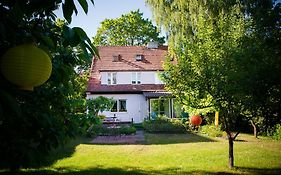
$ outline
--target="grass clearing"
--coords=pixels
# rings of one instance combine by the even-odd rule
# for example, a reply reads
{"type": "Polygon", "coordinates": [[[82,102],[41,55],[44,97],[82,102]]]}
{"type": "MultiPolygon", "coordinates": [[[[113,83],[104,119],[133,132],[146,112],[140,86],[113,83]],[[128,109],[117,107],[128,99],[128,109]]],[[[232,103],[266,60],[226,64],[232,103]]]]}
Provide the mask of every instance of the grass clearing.
{"type": "MultiPolygon", "coordinates": [[[[109,174],[120,175],[144,175],[148,174],[157,175],[206,174],[281,174],[281,142],[263,138],[255,140],[251,135],[242,134],[236,139],[240,140],[234,143],[235,164],[236,168],[232,170],[228,169],[228,141],[221,138],[212,138],[200,135],[192,134],[145,134],[146,140],[146,144],[126,145],[100,145],[86,144],[90,139],[79,138],[70,143],[66,147],[55,150],[50,158],[50,162],[55,162],[43,168],[31,169],[24,169],[18,173],[21,174],[35,175],[39,174],[84,175],[105,175],[109,174]]],[[[4,172],[0,174],[8,174],[4,172]]]]}

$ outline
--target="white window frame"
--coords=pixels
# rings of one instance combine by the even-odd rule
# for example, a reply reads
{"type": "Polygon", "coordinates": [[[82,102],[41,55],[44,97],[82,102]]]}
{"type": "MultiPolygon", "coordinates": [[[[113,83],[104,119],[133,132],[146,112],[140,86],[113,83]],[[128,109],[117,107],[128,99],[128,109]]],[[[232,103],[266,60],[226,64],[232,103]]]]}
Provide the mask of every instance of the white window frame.
{"type": "Polygon", "coordinates": [[[141,72],[132,72],[131,81],[132,84],[141,84],[141,72]]]}
{"type": "Polygon", "coordinates": [[[119,112],[119,113],[123,112],[123,113],[128,111],[127,106],[127,99],[116,99],[115,102],[116,104],[117,102],[116,107],[117,107],[116,111],[114,110],[113,112],[112,109],[110,110],[112,113],[116,113],[119,112]],[[121,110],[123,111],[119,110],[121,109],[121,101],[125,101],[126,105],[125,106],[125,110],[121,110]]]}
{"type": "Polygon", "coordinates": [[[117,73],[115,72],[108,72],[107,75],[107,84],[110,85],[116,85],[117,83],[117,73]]]}

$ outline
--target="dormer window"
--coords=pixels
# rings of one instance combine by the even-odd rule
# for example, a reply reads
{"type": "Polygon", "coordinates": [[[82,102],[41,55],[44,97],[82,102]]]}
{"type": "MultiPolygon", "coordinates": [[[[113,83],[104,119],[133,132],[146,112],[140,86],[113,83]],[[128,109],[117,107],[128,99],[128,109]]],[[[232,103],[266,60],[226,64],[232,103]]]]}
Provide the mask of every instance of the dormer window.
{"type": "Polygon", "coordinates": [[[111,61],[116,62],[120,61],[122,56],[120,54],[118,55],[113,55],[113,60],[111,61]]]}
{"type": "Polygon", "coordinates": [[[135,56],[136,61],[142,61],[144,59],[144,55],[138,54],[135,56]]]}

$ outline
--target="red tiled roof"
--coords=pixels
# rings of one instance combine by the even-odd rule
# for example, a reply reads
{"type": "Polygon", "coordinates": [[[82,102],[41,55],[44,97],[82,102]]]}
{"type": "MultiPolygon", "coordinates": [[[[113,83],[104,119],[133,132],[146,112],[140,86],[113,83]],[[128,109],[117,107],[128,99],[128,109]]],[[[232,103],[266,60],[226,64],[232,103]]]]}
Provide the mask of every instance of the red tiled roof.
{"type": "Polygon", "coordinates": [[[100,78],[100,72],[106,71],[152,71],[163,70],[163,63],[165,59],[168,52],[168,46],[160,46],[156,49],[149,49],[144,46],[100,46],[98,48],[100,59],[94,58],[93,59],[91,75],[88,85],[87,92],[97,93],[106,92],[132,92],[155,91],[164,91],[164,85],[149,84],[137,85],[101,85],[100,78]],[[143,55],[143,61],[136,61],[136,55],[143,55]],[[118,60],[113,61],[113,56],[119,56],[118,60]]]}
{"type": "Polygon", "coordinates": [[[148,49],[147,47],[143,46],[101,46],[97,48],[99,49],[100,58],[96,61],[93,69],[95,70],[104,71],[136,71],[140,70],[141,71],[146,70],[144,71],[157,70],[163,70],[162,66],[164,61],[167,54],[168,48],[167,46],[160,46],[159,48],[155,49],[148,49]],[[145,60],[141,61],[136,61],[135,56],[138,55],[143,55],[145,60]],[[119,61],[113,61],[113,55],[117,56],[120,55],[119,61]]]}

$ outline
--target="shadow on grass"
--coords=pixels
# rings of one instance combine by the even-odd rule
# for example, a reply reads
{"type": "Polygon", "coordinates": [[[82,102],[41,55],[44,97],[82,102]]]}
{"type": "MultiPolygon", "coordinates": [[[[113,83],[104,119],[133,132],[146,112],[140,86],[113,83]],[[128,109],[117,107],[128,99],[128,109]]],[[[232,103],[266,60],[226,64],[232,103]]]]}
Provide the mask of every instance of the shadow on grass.
{"type": "Polygon", "coordinates": [[[156,134],[146,133],[145,136],[146,140],[144,144],[152,145],[153,144],[170,144],[187,143],[206,142],[215,142],[217,141],[210,138],[194,133],[176,134],[156,134]]]}
{"type": "Polygon", "coordinates": [[[41,162],[37,162],[36,164],[31,165],[31,168],[37,168],[42,167],[49,166],[56,162],[58,160],[70,157],[74,154],[75,150],[75,148],[80,144],[87,143],[91,140],[90,139],[85,137],[77,136],[77,137],[72,140],[71,140],[64,145],[57,148],[51,151],[47,157],[43,159],[42,160],[41,162]]]}
{"type": "MultiPolygon", "coordinates": [[[[128,170],[119,168],[100,168],[96,167],[98,168],[91,168],[83,170],[79,170],[65,169],[62,168],[53,170],[31,170],[21,171],[14,173],[13,174],[14,175],[171,175],[175,174],[179,175],[196,174],[222,175],[222,174],[226,175],[241,174],[258,174],[256,175],[263,174],[280,174],[280,169],[258,169],[252,168],[254,169],[242,168],[236,168],[240,171],[224,172],[211,172],[202,170],[188,171],[182,171],[179,169],[175,168],[160,170],[153,171],[149,171],[128,167],[128,170]]],[[[9,172],[0,172],[0,175],[13,175],[9,172]]]]}
{"type": "Polygon", "coordinates": [[[262,175],[280,175],[281,173],[281,167],[279,168],[271,169],[267,168],[269,169],[265,168],[256,168],[240,167],[235,167],[235,169],[241,172],[245,172],[249,174],[262,175]]]}
{"type": "Polygon", "coordinates": [[[90,145],[129,145],[127,144],[136,145],[149,145],[172,144],[187,143],[206,142],[215,142],[217,141],[210,138],[194,133],[175,134],[163,133],[146,133],[141,137],[145,137],[145,139],[140,141],[136,138],[136,142],[130,142],[130,141],[126,143],[126,140],[122,141],[122,137],[121,137],[117,139],[116,138],[112,139],[114,137],[103,138],[104,142],[102,140],[98,143],[87,143],[90,145]]]}

